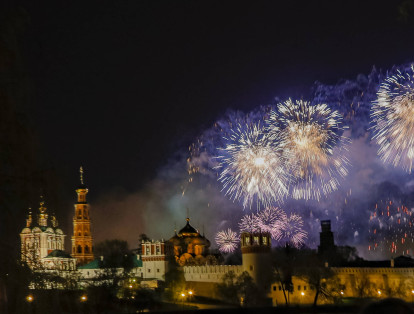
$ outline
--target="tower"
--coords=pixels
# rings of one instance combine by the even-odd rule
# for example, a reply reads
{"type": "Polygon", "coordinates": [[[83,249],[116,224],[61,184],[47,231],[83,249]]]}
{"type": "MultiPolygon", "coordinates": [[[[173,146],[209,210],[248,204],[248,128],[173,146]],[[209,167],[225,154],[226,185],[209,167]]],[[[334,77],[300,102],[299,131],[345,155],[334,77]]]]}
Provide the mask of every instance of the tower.
{"type": "Polygon", "coordinates": [[[329,220],[322,220],[321,223],[321,228],[322,232],[320,232],[320,244],[318,247],[318,252],[319,254],[332,253],[335,251],[335,248],[333,232],[331,230],[331,221],[329,220]]]}
{"type": "Polygon", "coordinates": [[[250,233],[244,232],[241,235],[242,262],[243,270],[249,273],[255,283],[260,291],[266,293],[269,291],[270,283],[270,279],[269,275],[272,271],[271,262],[271,238],[269,233],[265,232],[250,233]]]}
{"type": "Polygon", "coordinates": [[[83,178],[83,169],[84,168],[80,167],[80,179],[81,185],[76,189],[77,197],[77,202],[74,206],[75,210],[73,221],[72,252],[72,256],[77,259],[77,265],[82,265],[90,262],[94,259],[93,252],[93,240],[91,234],[91,221],[89,213],[90,213],[89,208],[90,209],[89,205],[86,200],[86,194],[88,193],[88,189],[84,183],[83,178]]]}

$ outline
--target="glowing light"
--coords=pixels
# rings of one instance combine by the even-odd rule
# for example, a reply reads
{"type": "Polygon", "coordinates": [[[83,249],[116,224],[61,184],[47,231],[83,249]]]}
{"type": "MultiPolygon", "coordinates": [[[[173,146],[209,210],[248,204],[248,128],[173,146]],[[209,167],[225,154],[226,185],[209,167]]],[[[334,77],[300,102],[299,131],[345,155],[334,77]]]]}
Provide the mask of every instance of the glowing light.
{"type": "Polygon", "coordinates": [[[87,301],[87,296],[86,295],[82,295],[81,297],[81,301],[83,302],[87,301]]]}
{"type": "Polygon", "coordinates": [[[411,174],[413,169],[414,149],[414,65],[411,65],[410,69],[404,70],[398,70],[396,75],[387,77],[381,85],[377,95],[377,99],[373,104],[371,110],[371,115],[374,133],[373,140],[379,145],[378,154],[383,162],[390,163],[396,167],[400,166],[411,174]]]}
{"type": "Polygon", "coordinates": [[[267,208],[258,213],[257,217],[258,221],[258,226],[260,230],[265,232],[269,232],[272,238],[279,241],[282,236],[283,231],[286,227],[287,220],[287,216],[285,212],[281,209],[277,207],[267,207],[267,208]]]}
{"type": "Polygon", "coordinates": [[[228,230],[218,232],[216,235],[215,239],[220,251],[226,253],[230,253],[234,251],[237,247],[239,240],[238,235],[230,229],[226,229],[228,230]]]}
{"type": "Polygon", "coordinates": [[[183,293],[181,293],[181,297],[185,297],[185,294],[183,293]]]}
{"type": "Polygon", "coordinates": [[[288,192],[288,177],[286,171],[285,155],[283,153],[278,140],[269,138],[269,136],[259,124],[247,125],[238,124],[236,128],[231,130],[230,136],[224,138],[227,144],[224,148],[219,149],[220,154],[218,158],[219,164],[217,168],[219,171],[219,179],[223,185],[223,189],[228,196],[233,200],[240,200],[244,208],[249,207],[256,203],[257,208],[264,206],[268,206],[276,202],[281,202],[288,192]]]}
{"type": "Polygon", "coordinates": [[[253,214],[249,215],[247,214],[243,216],[239,224],[240,231],[241,233],[245,232],[252,233],[258,232],[260,231],[259,222],[257,215],[253,214]]]}
{"type": "Polygon", "coordinates": [[[333,111],[325,104],[312,105],[305,101],[294,101],[290,99],[277,105],[277,111],[272,111],[267,121],[269,125],[268,130],[271,138],[281,140],[280,146],[287,162],[287,167],[292,173],[295,180],[292,186],[291,196],[296,199],[314,199],[319,200],[320,197],[338,189],[339,185],[339,178],[345,177],[348,173],[347,168],[349,164],[345,153],[350,140],[342,135],[345,128],[342,124],[342,117],[337,111],[333,111]]]}
{"type": "Polygon", "coordinates": [[[26,298],[26,299],[28,302],[32,302],[34,299],[33,295],[28,295],[26,298]]]}
{"type": "Polygon", "coordinates": [[[190,290],[188,293],[190,295],[194,294],[192,293],[194,292],[190,290]]]}
{"type": "Polygon", "coordinates": [[[282,239],[294,245],[295,247],[299,247],[303,245],[307,236],[307,232],[302,229],[303,225],[303,221],[301,217],[300,216],[295,214],[291,214],[287,219],[286,222],[285,227],[282,232],[282,239]]]}
{"type": "Polygon", "coordinates": [[[303,292],[301,292],[301,295],[304,296],[306,294],[303,292]]]}

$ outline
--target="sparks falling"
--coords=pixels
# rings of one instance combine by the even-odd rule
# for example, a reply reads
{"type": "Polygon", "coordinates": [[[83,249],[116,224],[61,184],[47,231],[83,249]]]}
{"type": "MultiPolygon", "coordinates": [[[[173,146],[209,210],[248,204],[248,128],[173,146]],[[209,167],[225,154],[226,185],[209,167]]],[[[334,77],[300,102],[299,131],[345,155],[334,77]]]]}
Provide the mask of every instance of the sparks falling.
{"type": "Polygon", "coordinates": [[[292,186],[291,196],[296,199],[320,199],[321,195],[326,195],[339,188],[339,178],[344,177],[348,174],[347,168],[349,163],[346,157],[347,145],[350,140],[342,135],[345,128],[342,124],[342,117],[337,111],[333,111],[325,104],[312,105],[305,101],[293,101],[289,99],[285,102],[278,105],[277,112],[273,111],[268,120],[270,137],[280,139],[283,152],[288,163],[287,167],[292,173],[295,180],[292,186]]]}
{"type": "Polygon", "coordinates": [[[285,242],[289,243],[298,248],[302,246],[304,244],[307,237],[307,232],[303,230],[303,220],[299,215],[295,214],[291,214],[287,219],[286,222],[285,227],[283,230],[282,237],[282,241],[287,241],[285,242]]]}
{"type": "Polygon", "coordinates": [[[239,239],[237,233],[233,231],[229,228],[229,229],[222,231],[218,232],[216,235],[215,240],[218,246],[220,251],[224,253],[229,253],[234,252],[238,245],[239,241],[239,239]]]}
{"type": "Polygon", "coordinates": [[[414,149],[414,64],[407,70],[398,70],[397,74],[386,78],[380,87],[377,94],[377,99],[373,104],[371,110],[371,115],[374,133],[373,140],[379,145],[378,154],[383,162],[390,163],[395,167],[400,166],[408,172],[411,173],[413,169],[414,149]]]}
{"type": "Polygon", "coordinates": [[[287,216],[285,212],[281,209],[277,207],[268,207],[257,214],[258,221],[259,230],[270,233],[271,237],[275,240],[279,240],[282,236],[283,231],[286,227],[287,220],[287,216]]]}
{"type": "Polygon", "coordinates": [[[288,192],[288,176],[286,170],[285,156],[281,148],[276,141],[271,139],[269,136],[259,124],[247,125],[238,124],[236,129],[232,130],[230,136],[226,138],[227,144],[224,148],[219,149],[220,153],[218,160],[219,179],[223,185],[223,189],[228,196],[233,200],[239,200],[242,204],[244,208],[251,208],[254,203],[257,208],[269,206],[272,204],[281,202],[288,192]]]}

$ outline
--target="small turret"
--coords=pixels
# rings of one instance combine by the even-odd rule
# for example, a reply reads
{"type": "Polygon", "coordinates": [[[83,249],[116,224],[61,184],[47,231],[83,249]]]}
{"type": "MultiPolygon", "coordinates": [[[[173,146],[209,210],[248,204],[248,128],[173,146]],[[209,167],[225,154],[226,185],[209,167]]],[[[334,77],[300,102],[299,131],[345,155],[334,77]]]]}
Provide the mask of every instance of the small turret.
{"type": "Polygon", "coordinates": [[[32,223],[32,215],[31,208],[29,208],[29,213],[26,220],[26,227],[29,228],[31,227],[32,223]]]}

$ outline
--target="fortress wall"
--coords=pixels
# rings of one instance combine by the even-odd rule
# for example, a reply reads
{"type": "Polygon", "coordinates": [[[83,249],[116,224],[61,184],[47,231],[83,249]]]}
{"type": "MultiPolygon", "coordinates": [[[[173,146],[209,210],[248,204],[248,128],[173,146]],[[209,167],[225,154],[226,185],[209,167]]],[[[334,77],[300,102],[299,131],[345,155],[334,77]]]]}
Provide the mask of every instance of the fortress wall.
{"type": "Polygon", "coordinates": [[[183,269],[186,282],[200,282],[221,283],[223,275],[231,271],[233,271],[237,277],[239,275],[243,272],[243,267],[240,265],[211,265],[207,266],[184,266],[183,269]]]}

